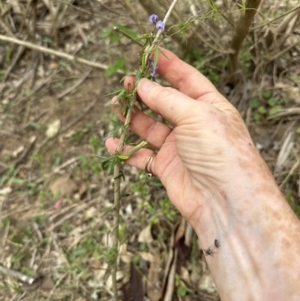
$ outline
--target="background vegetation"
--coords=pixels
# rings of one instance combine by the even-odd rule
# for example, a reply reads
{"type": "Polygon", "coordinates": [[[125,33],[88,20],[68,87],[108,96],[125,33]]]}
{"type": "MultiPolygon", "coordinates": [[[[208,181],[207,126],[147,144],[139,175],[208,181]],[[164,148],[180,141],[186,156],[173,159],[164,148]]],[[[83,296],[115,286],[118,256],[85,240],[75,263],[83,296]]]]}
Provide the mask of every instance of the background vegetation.
{"type": "MultiPolygon", "coordinates": [[[[103,141],[112,133],[116,120],[109,110],[110,93],[121,88],[120,81],[125,73],[138,69],[141,47],[112,29],[117,26],[131,36],[152,32],[153,26],[148,21],[149,14],[156,13],[162,20],[172,0],[148,1],[122,0],[11,0],[0,2],[0,233],[0,300],[112,300],[111,265],[116,254],[111,247],[111,233],[113,229],[113,197],[112,178],[101,166],[99,157],[107,156],[103,141]],[[28,277],[22,281],[12,274],[15,270],[28,277]]],[[[296,214],[300,214],[299,140],[300,136],[299,108],[300,100],[300,26],[300,1],[179,0],[167,25],[182,24],[192,16],[201,16],[197,22],[190,23],[181,35],[173,35],[174,29],[168,31],[163,46],[173,51],[206,75],[239,110],[247,125],[255,143],[274,175],[277,182],[296,214]]],[[[127,166],[122,187],[119,234],[122,243],[118,253],[118,288],[121,300],[170,300],[219,300],[195,234],[172,206],[159,180],[127,166]]]]}

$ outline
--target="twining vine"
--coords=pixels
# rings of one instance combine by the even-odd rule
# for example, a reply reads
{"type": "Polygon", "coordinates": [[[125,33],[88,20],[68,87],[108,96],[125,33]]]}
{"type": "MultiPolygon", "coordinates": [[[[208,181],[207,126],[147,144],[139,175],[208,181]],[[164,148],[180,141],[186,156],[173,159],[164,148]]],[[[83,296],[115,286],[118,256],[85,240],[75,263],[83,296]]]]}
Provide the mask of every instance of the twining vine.
{"type": "MultiPolygon", "coordinates": [[[[203,21],[208,18],[214,18],[220,13],[212,3],[211,11],[204,13],[199,12],[199,15],[190,17],[188,20],[181,24],[172,26],[166,30],[166,25],[173,9],[178,0],[174,0],[171,5],[164,19],[160,21],[156,14],[152,14],[149,18],[149,22],[154,23],[155,29],[152,33],[143,35],[133,40],[142,47],[139,62],[139,69],[129,75],[134,75],[134,84],[131,90],[124,88],[118,91],[116,104],[114,104],[125,119],[123,123],[119,121],[114,121],[115,127],[112,133],[112,137],[117,138],[120,133],[119,141],[114,153],[102,160],[102,167],[113,174],[114,184],[114,214],[112,236],[112,248],[109,249],[114,300],[119,301],[118,296],[117,281],[116,277],[117,273],[117,263],[119,243],[119,215],[121,195],[120,185],[123,178],[124,178],[123,167],[124,162],[130,158],[130,157],[139,150],[148,146],[147,141],[143,141],[132,147],[129,151],[124,152],[125,145],[129,144],[130,128],[131,119],[136,107],[139,103],[137,92],[137,85],[142,78],[147,78],[154,81],[157,76],[158,64],[157,66],[159,53],[165,56],[163,52],[159,47],[164,38],[169,36],[170,29],[178,29],[174,31],[182,38],[185,39],[185,33],[191,23],[197,21],[203,21]]],[[[116,30],[131,39],[133,38],[119,27],[116,30]]]]}

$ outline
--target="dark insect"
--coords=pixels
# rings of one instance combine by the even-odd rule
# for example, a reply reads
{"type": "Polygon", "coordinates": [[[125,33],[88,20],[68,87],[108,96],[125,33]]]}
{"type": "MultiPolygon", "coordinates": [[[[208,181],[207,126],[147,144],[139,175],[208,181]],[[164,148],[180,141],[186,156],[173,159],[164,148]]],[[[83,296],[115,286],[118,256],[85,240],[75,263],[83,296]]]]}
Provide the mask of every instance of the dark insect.
{"type": "Polygon", "coordinates": [[[216,239],[215,238],[214,244],[216,248],[219,248],[220,246],[220,244],[218,240],[216,239]]]}
{"type": "Polygon", "coordinates": [[[205,256],[213,256],[214,253],[212,249],[211,248],[210,246],[208,249],[203,249],[203,250],[205,254],[205,256]]]}

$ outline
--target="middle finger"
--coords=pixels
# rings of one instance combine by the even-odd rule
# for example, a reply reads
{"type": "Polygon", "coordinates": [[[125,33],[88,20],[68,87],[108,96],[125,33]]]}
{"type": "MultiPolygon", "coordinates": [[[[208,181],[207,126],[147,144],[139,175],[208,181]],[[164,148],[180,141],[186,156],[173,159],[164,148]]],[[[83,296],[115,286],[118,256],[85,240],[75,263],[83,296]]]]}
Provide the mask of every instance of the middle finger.
{"type": "Polygon", "coordinates": [[[130,125],[131,130],[148,142],[157,148],[161,147],[173,129],[147,115],[138,109],[136,107],[136,111],[133,115],[130,125]]]}

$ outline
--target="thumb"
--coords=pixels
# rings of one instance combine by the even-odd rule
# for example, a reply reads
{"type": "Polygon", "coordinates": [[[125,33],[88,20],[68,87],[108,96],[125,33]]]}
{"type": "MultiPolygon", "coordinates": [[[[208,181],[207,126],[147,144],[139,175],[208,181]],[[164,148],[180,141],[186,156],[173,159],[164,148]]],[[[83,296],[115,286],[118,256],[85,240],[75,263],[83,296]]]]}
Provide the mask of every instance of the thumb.
{"type": "MultiPolygon", "coordinates": [[[[144,77],[138,84],[137,89],[138,95],[147,106],[152,110],[160,114],[173,125],[178,125],[185,117],[190,116],[195,112],[195,104],[204,105],[173,88],[168,87],[164,87],[157,83],[149,80],[144,77]]],[[[201,111],[200,109],[197,113],[198,117],[201,111]]]]}

